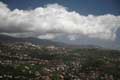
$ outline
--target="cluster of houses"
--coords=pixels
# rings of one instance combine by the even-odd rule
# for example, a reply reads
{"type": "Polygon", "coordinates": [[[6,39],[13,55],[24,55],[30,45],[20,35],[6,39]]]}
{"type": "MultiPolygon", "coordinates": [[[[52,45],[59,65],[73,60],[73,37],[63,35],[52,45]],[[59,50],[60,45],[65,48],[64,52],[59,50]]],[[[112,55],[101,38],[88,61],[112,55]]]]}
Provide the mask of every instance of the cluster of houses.
{"type": "MultiPolygon", "coordinates": [[[[36,45],[29,43],[16,43],[12,44],[7,44],[0,46],[0,65],[10,65],[15,66],[20,65],[24,65],[22,72],[23,73],[25,73],[27,69],[28,73],[26,74],[34,74],[35,76],[35,77],[28,80],[120,80],[120,76],[117,76],[120,74],[118,70],[118,73],[114,73],[116,72],[111,70],[115,68],[116,68],[117,71],[117,67],[120,71],[120,56],[116,58],[112,57],[108,57],[104,56],[101,58],[107,60],[105,65],[104,65],[101,67],[96,66],[94,67],[90,65],[83,66],[85,65],[83,64],[87,62],[86,57],[80,57],[78,54],[74,56],[72,56],[76,58],[77,59],[69,61],[55,58],[56,59],[47,60],[49,59],[42,59],[37,56],[38,57],[32,57],[31,54],[33,52],[29,52],[32,50],[38,50],[38,52],[40,51],[42,55],[45,52],[48,52],[48,54],[53,55],[57,55],[61,54],[67,58],[69,58],[69,56],[67,56],[75,53],[71,53],[72,49],[68,48],[60,48],[53,46],[42,47],[38,45],[36,45]],[[39,70],[39,66],[35,71],[31,70],[34,69],[30,67],[34,65],[38,65],[42,66],[42,69],[39,70]],[[109,68],[107,69],[111,71],[106,72],[104,68],[109,68]],[[26,51],[29,50],[31,50],[30,51],[26,51]],[[111,72],[111,73],[108,72],[112,71],[111,72]],[[44,51],[43,50],[44,48],[44,51]],[[23,52],[24,51],[26,52],[23,52]],[[78,57],[75,57],[76,56],[78,57]]],[[[17,78],[15,79],[21,78],[26,79],[26,76],[22,75],[21,77],[20,75],[14,76],[11,74],[2,74],[2,72],[0,72],[0,79],[6,78],[8,79],[17,78]]],[[[32,54],[36,54],[38,53],[34,53],[32,54]]],[[[10,73],[9,71],[8,73],[10,73]]]]}

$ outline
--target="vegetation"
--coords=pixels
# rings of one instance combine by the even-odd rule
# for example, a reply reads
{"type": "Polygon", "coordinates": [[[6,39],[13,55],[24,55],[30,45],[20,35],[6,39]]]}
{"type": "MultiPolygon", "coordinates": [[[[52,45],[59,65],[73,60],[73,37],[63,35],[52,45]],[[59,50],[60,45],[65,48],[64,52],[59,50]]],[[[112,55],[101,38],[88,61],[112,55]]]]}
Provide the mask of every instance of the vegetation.
{"type": "Polygon", "coordinates": [[[120,80],[120,51],[116,50],[112,50],[93,48],[95,49],[87,48],[76,49],[72,48],[59,48],[51,46],[47,46],[45,47],[28,43],[16,43],[8,44],[3,43],[1,44],[0,45],[0,80],[2,79],[3,80],[120,80]]]}

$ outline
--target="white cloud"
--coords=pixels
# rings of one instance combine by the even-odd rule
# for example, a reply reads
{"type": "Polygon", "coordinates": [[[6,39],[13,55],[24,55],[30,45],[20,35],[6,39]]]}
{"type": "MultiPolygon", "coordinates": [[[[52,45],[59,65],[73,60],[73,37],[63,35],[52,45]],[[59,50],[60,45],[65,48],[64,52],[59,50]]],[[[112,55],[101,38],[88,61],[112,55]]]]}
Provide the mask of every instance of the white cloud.
{"type": "MultiPolygon", "coordinates": [[[[7,8],[7,5],[1,2],[0,3],[0,32],[3,33],[15,34],[19,36],[21,35],[26,37],[31,36],[35,36],[41,38],[41,37],[44,38],[48,37],[52,39],[57,35],[53,35],[55,34],[61,34],[76,35],[80,36],[83,35],[87,36],[91,38],[96,38],[106,40],[114,40],[116,37],[116,31],[119,27],[120,29],[120,16],[117,16],[109,14],[98,16],[91,15],[85,16],[81,15],[78,13],[74,11],[68,11],[65,7],[58,4],[50,4],[45,7],[39,7],[35,9],[31,10],[18,10],[20,9],[10,10],[11,9],[7,8]]],[[[72,40],[74,38],[76,37],[72,36],[72,40]]]]}
{"type": "Polygon", "coordinates": [[[53,39],[57,36],[53,34],[44,34],[46,35],[42,35],[38,36],[38,38],[43,39],[53,39]]]}

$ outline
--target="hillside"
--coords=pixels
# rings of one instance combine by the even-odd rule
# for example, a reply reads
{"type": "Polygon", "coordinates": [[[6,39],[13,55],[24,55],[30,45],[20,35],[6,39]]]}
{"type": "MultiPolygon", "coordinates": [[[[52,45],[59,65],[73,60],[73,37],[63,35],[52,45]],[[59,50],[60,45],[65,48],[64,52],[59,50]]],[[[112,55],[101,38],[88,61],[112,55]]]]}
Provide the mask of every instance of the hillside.
{"type": "Polygon", "coordinates": [[[87,48],[81,48],[77,49],[69,48],[65,48],[51,47],[49,46],[45,47],[37,45],[30,44],[24,43],[1,43],[0,46],[0,79],[3,80],[80,80],[88,80],[86,79],[95,80],[119,80],[120,78],[120,55],[120,51],[114,50],[99,49],[91,48],[93,49],[87,48]]]}
{"type": "Polygon", "coordinates": [[[55,45],[53,46],[64,47],[66,45],[68,45],[63,43],[62,43],[49,40],[44,39],[40,39],[31,37],[25,38],[21,38],[13,37],[5,35],[0,35],[0,42],[5,43],[9,43],[22,42],[26,42],[38,45],[46,46],[55,45]]]}
{"type": "Polygon", "coordinates": [[[32,37],[24,38],[13,37],[6,35],[2,35],[1,33],[0,38],[0,42],[5,43],[11,43],[20,42],[24,42],[22,43],[26,42],[38,45],[45,46],[53,46],[60,47],[73,48],[102,48],[102,47],[95,45],[80,45],[68,44],[56,41],[49,40],[45,39],[41,39],[32,37]]]}

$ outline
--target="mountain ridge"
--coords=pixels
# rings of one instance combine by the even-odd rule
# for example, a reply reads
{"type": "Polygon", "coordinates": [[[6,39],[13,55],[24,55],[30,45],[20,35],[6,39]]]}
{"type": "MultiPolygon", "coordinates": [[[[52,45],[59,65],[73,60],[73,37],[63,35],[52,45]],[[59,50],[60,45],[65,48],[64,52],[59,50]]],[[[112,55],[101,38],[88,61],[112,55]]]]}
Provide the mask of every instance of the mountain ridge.
{"type": "Polygon", "coordinates": [[[26,42],[38,45],[46,46],[50,46],[53,45],[51,46],[62,47],[75,48],[102,48],[100,46],[90,45],[77,45],[69,44],[61,42],[54,41],[45,39],[41,39],[32,37],[24,38],[14,37],[7,35],[0,34],[0,42],[5,43],[9,43],[22,42],[26,42]]]}

